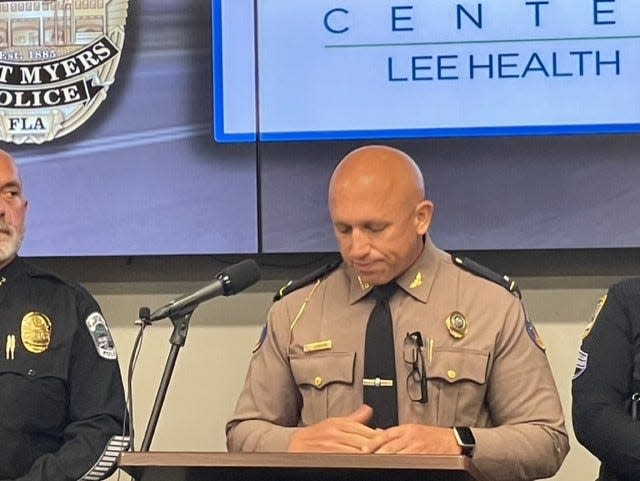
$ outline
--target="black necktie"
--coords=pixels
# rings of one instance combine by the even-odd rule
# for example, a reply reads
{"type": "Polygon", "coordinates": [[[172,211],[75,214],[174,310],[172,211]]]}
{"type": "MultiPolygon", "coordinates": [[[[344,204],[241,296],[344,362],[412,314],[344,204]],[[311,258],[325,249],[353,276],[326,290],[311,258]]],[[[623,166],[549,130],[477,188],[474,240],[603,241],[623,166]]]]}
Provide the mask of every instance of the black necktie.
{"type": "Polygon", "coordinates": [[[394,282],[373,288],[371,295],[376,299],[376,303],[370,315],[367,326],[365,342],[364,371],[363,389],[364,395],[364,403],[372,407],[374,412],[370,425],[375,428],[386,428],[398,425],[397,394],[394,344],[392,319],[389,304],[389,300],[399,286],[394,282]]]}

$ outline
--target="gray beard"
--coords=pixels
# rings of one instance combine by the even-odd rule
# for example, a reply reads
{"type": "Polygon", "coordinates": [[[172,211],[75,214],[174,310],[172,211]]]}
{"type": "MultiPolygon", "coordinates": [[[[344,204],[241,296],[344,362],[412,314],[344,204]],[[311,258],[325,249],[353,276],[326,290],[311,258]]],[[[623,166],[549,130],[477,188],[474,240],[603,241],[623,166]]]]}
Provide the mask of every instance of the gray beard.
{"type": "Polygon", "coordinates": [[[5,241],[0,243],[0,265],[5,265],[9,263],[17,254],[21,246],[23,238],[23,235],[18,234],[13,232],[11,237],[5,241]]]}

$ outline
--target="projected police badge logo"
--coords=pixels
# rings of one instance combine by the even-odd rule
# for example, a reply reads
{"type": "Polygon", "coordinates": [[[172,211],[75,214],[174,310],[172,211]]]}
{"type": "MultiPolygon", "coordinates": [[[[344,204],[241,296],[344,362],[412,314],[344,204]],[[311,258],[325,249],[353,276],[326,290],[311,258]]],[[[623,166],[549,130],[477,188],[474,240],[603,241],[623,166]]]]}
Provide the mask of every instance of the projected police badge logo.
{"type": "Polygon", "coordinates": [[[12,1],[0,0],[0,140],[17,144],[30,143],[40,144],[68,134],[83,124],[106,98],[109,87],[113,83],[124,39],[128,0],[32,0],[12,1]]]}

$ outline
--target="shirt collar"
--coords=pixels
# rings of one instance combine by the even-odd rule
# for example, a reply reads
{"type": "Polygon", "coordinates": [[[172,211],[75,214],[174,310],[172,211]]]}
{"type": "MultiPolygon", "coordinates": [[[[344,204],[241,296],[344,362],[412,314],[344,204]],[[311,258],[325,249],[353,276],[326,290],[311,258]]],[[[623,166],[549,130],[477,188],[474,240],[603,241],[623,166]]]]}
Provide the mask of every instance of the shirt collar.
{"type": "MultiPolygon", "coordinates": [[[[422,253],[410,267],[401,275],[395,280],[404,291],[421,302],[426,303],[429,298],[435,277],[439,268],[441,258],[447,256],[444,252],[436,248],[428,235],[425,238],[425,242],[422,253]]],[[[353,304],[365,297],[375,286],[364,283],[349,267],[348,272],[350,284],[349,303],[353,304]]]]}
{"type": "Polygon", "coordinates": [[[0,286],[10,282],[17,278],[22,271],[22,261],[17,255],[9,264],[0,269],[0,282],[1,282],[0,286]]]}

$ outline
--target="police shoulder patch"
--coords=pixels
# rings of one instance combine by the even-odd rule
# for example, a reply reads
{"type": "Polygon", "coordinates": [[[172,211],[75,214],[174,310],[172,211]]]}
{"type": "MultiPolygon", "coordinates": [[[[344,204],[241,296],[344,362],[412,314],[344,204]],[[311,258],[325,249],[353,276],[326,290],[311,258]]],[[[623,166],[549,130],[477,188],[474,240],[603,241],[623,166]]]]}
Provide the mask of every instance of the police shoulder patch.
{"type": "Polygon", "coordinates": [[[268,330],[267,329],[267,324],[265,324],[262,329],[259,338],[256,342],[252,350],[252,354],[258,351],[266,339],[268,330]]]}
{"type": "Polygon", "coordinates": [[[87,318],[85,322],[98,353],[102,358],[109,360],[113,360],[117,359],[117,355],[114,341],[107,325],[106,321],[100,312],[92,312],[87,318]]]}
{"type": "Polygon", "coordinates": [[[543,351],[545,351],[546,347],[542,339],[534,325],[532,321],[526,315],[525,320],[525,326],[527,333],[532,340],[536,345],[539,348],[543,351]]]}
{"type": "Polygon", "coordinates": [[[592,329],[595,322],[607,299],[607,294],[600,297],[597,303],[593,314],[589,322],[586,326],[584,330],[582,335],[582,339],[584,339],[588,336],[592,329]]]}

